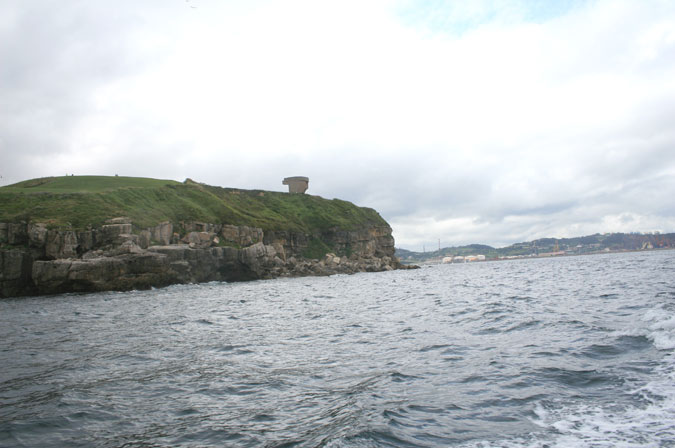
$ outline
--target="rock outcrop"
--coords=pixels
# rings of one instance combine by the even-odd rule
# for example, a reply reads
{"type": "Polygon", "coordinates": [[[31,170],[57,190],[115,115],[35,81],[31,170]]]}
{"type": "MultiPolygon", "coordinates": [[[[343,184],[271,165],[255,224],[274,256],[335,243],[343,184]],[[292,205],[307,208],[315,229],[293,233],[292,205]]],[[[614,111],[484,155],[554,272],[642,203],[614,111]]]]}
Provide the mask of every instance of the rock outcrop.
{"type": "Polygon", "coordinates": [[[313,233],[282,231],[264,231],[260,228],[195,222],[163,223],[148,229],[135,229],[133,223],[125,218],[115,218],[98,228],[84,230],[64,229],[50,229],[45,223],[0,223],[0,284],[0,297],[54,293],[144,289],[180,283],[266,279],[287,276],[301,276],[380,271],[402,268],[394,254],[394,241],[389,226],[367,226],[354,231],[335,228],[313,233]]]}

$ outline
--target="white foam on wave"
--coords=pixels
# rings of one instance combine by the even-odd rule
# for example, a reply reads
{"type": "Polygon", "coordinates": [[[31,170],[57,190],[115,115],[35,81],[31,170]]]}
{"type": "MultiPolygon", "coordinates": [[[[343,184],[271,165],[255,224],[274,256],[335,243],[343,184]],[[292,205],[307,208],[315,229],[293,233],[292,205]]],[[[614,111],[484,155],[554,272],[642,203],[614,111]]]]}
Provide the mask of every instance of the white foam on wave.
{"type": "Polygon", "coordinates": [[[675,316],[670,315],[663,307],[648,311],[642,320],[649,324],[647,336],[653,343],[656,348],[660,350],[670,350],[675,349],[675,316]]]}
{"type": "Polygon", "coordinates": [[[650,403],[643,407],[632,407],[621,410],[616,410],[583,404],[574,405],[548,406],[538,405],[534,410],[536,417],[532,421],[544,430],[540,433],[532,433],[528,436],[505,440],[472,442],[462,446],[477,448],[514,448],[518,447],[529,448],[653,448],[675,445],[675,381],[672,372],[667,377],[651,383],[637,393],[649,392],[650,403]]]}
{"type": "MultiPolygon", "coordinates": [[[[534,411],[537,415],[536,423],[547,428],[554,429],[556,433],[552,438],[552,446],[563,448],[570,447],[660,447],[675,443],[675,410],[672,399],[663,401],[659,399],[643,407],[635,407],[614,411],[610,409],[585,405],[565,406],[558,409],[546,409],[540,406],[534,411]]],[[[537,442],[532,446],[545,446],[544,442],[537,442]]]]}
{"type": "Polygon", "coordinates": [[[666,351],[675,349],[675,317],[667,310],[662,306],[646,312],[642,318],[635,321],[632,326],[614,331],[614,336],[642,336],[651,341],[655,348],[666,351]]]}
{"type": "Polygon", "coordinates": [[[608,448],[612,447],[625,448],[675,446],[675,352],[675,316],[662,307],[648,311],[642,319],[642,325],[629,331],[632,335],[639,334],[647,337],[657,349],[665,352],[661,361],[654,371],[650,381],[634,390],[627,392],[633,395],[640,404],[623,408],[591,405],[587,402],[577,403],[550,402],[545,405],[541,403],[535,406],[532,422],[542,428],[542,432],[535,432],[523,437],[506,440],[473,442],[462,446],[478,448],[504,447],[509,448],[521,447],[534,448],[554,447],[559,448],[608,448]]]}

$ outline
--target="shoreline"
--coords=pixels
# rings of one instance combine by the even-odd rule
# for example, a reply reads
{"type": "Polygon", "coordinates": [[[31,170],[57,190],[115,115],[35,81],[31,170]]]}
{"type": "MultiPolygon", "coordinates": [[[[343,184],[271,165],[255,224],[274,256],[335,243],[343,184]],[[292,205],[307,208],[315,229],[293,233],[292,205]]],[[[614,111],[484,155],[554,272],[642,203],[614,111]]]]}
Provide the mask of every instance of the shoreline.
{"type": "Polygon", "coordinates": [[[664,248],[642,249],[632,249],[601,251],[572,254],[546,255],[529,255],[505,257],[493,258],[487,258],[484,260],[478,260],[465,262],[449,263],[444,263],[438,259],[431,259],[426,261],[414,260],[410,262],[406,261],[401,261],[401,264],[406,265],[414,264],[419,265],[432,265],[455,264],[464,264],[507,261],[521,260],[542,259],[558,258],[565,257],[573,257],[588,256],[608,254],[633,253],[644,252],[657,252],[662,251],[675,250],[675,247],[666,247],[664,248]]]}

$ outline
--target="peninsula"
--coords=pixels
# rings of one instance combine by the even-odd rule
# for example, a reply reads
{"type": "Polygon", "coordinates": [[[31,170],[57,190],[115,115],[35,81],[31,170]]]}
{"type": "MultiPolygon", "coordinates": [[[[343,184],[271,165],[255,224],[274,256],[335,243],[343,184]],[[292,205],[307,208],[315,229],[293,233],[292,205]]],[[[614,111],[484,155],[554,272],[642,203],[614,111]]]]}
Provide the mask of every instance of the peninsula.
{"type": "Polygon", "coordinates": [[[375,210],[358,206],[346,201],[303,194],[215,187],[189,180],[177,181],[115,176],[64,176],[29,180],[0,188],[0,297],[75,292],[144,289],[180,283],[251,280],[290,276],[324,275],[398,269],[402,267],[396,257],[391,227],[375,210]]]}

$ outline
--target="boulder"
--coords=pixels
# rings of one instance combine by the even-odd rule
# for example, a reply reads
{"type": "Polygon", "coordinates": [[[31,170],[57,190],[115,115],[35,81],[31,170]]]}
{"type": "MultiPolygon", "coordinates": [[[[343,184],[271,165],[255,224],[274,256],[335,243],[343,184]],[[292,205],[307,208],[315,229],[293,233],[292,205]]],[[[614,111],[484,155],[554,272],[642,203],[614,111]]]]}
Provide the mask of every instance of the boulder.
{"type": "Polygon", "coordinates": [[[240,250],[240,261],[245,264],[250,265],[258,264],[268,259],[272,259],[276,256],[276,252],[273,246],[263,244],[261,241],[250,246],[240,250]]]}
{"type": "MultiPolygon", "coordinates": [[[[89,260],[77,260],[72,262],[68,267],[68,271],[67,278],[68,282],[79,284],[78,290],[96,290],[103,289],[106,284],[112,285],[121,275],[127,271],[127,267],[122,259],[113,257],[102,257],[89,260]]],[[[110,289],[116,289],[111,287],[110,289]]]]}
{"type": "Polygon", "coordinates": [[[73,231],[51,230],[47,232],[45,248],[45,256],[52,259],[59,259],[76,258],[78,255],[77,251],[78,245],[78,239],[76,233],[73,231]]]}
{"type": "Polygon", "coordinates": [[[27,272],[26,267],[31,261],[29,253],[21,250],[6,250],[0,251],[0,281],[17,280],[29,277],[29,272],[27,272]]]}
{"type": "Polygon", "coordinates": [[[126,244],[130,242],[136,245],[138,245],[139,241],[139,236],[134,234],[119,234],[113,243],[113,245],[118,246],[120,246],[126,244]]]}
{"type": "Polygon", "coordinates": [[[28,251],[18,250],[0,250],[0,297],[8,297],[26,294],[33,293],[33,285],[31,279],[31,268],[33,261],[32,255],[28,251]]]}
{"type": "Polygon", "coordinates": [[[103,244],[113,244],[117,242],[120,235],[128,235],[132,233],[132,224],[128,223],[124,223],[122,224],[109,224],[103,225],[100,229],[100,242],[103,244]]]}
{"type": "Polygon", "coordinates": [[[33,224],[29,224],[27,230],[28,234],[29,246],[33,247],[43,248],[46,244],[48,231],[46,225],[42,223],[35,223],[33,224]]]}
{"type": "Polygon", "coordinates": [[[81,259],[86,260],[95,258],[99,258],[105,256],[103,251],[101,250],[93,250],[86,252],[82,255],[81,259]]]}
{"type": "Polygon", "coordinates": [[[28,242],[28,238],[27,227],[26,223],[9,223],[7,226],[7,240],[8,244],[13,245],[24,245],[28,242]]]}
{"type": "Polygon", "coordinates": [[[323,265],[330,266],[339,265],[341,261],[341,258],[336,256],[334,253],[327,253],[324,257],[322,261],[323,265]]]}
{"type": "Polygon", "coordinates": [[[101,257],[78,260],[66,260],[38,261],[33,264],[32,277],[38,292],[44,294],[68,292],[82,292],[116,290],[146,289],[152,286],[163,286],[174,283],[180,283],[182,279],[172,270],[162,254],[142,253],[111,257],[101,257]]]}
{"type": "Polygon", "coordinates": [[[192,232],[207,232],[220,233],[223,226],[220,224],[215,224],[200,222],[187,222],[181,221],[181,226],[187,233],[192,232]]]}
{"type": "Polygon", "coordinates": [[[67,286],[68,282],[68,274],[73,261],[71,260],[55,260],[51,261],[37,261],[33,263],[32,270],[32,279],[39,292],[45,294],[64,292],[68,290],[67,286]]]}
{"type": "Polygon", "coordinates": [[[199,231],[201,232],[189,232],[182,240],[183,243],[187,243],[190,248],[197,249],[204,249],[212,246],[217,244],[217,238],[215,233],[211,232],[199,231]]]}
{"type": "Polygon", "coordinates": [[[219,235],[226,241],[242,247],[250,246],[259,242],[263,242],[264,236],[262,229],[258,228],[245,226],[223,225],[219,235]]]}
{"type": "Polygon", "coordinates": [[[169,262],[180,261],[187,259],[186,252],[190,249],[188,245],[184,244],[178,244],[176,245],[152,246],[148,248],[148,252],[162,254],[166,257],[169,262]]]}
{"type": "Polygon", "coordinates": [[[78,245],[77,250],[78,254],[83,253],[90,251],[95,248],[96,242],[96,232],[91,230],[87,230],[83,231],[77,232],[77,237],[78,245]]]}
{"type": "Polygon", "coordinates": [[[138,244],[141,248],[146,249],[150,246],[152,239],[152,234],[150,230],[143,230],[139,233],[138,238],[138,244]]]}
{"type": "Polygon", "coordinates": [[[151,240],[155,241],[160,245],[166,245],[171,244],[172,238],[174,233],[173,229],[173,225],[169,222],[164,222],[152,228],[148,229],[151,234],[151,240]]]}
{"type": "Polygon", "coordinates": [[[286,254],[285,251],[284,246],[278,242],[275,242],[270,245],[274,248],[274,249],[277,255],[282,261],[286,262],[287,260],[286,254]]]}
{"type": "Polygon", "coordinates": [[[280,266],[274,259],[280,260],[283,266],[283,261],[277,255],[276,251],[272,245],[266,245],[261,242],[259,242],[250,246],[240,250],[238,258],[244,272],[248,272],[246,278],[270,278],[274,276],[269,269],[280,266]]]}
{"type": "Polygon", "coordinates": [[[129,239],[120,245],[115,247],[111,252],[110,250],[110,255],[135,254],[140,254],[146,252],[131,239],[129,239]]]}

